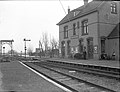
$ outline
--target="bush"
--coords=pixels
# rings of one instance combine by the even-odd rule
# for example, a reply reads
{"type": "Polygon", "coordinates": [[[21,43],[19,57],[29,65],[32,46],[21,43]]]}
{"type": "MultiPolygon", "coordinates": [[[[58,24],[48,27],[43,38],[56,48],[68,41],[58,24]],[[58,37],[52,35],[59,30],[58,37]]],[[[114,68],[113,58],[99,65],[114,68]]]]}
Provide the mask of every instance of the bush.
{"type": "Polygon", "coordinates": [[[75,59],[83,59],[83,54],[81,53],[76,53],[74,56],[75,59]]]}

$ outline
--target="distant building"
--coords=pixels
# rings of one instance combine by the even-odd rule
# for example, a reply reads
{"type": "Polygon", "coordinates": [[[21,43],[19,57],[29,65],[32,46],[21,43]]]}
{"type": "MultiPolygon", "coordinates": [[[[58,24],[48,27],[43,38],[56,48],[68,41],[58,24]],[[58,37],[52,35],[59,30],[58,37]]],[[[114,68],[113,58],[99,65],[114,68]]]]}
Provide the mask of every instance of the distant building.
{"type": "Polygon", "coordinates": [[[40,51],[40,48],[36,48],[36,52],[35,50],[36,53],[40,53],[41,49],[40,51]]]}
{"type": "MultiPolygon", "coordinates": [[[[111,38],[112,31],[113,31],[118,24],[120,19],[120,2],[118,1],[111,1],[93,0],[92,2],[88,3],[88,0],[84,0],[84,5],[75,9],[71,11],[68,8],[68,14],[56,25],[59,25],[59,40],[61,56],[64,57],[68,57],[72,54],[73,55],[76,53],[83,53],[84,48],[86,48],[87,54],[87,59],[100,59],[102,53],[106,53],[106,54],[111,56],[114,48],[114,50],[116,54],[115,59],[118,60],[119,58],[119,37],[112,39],[111,38]]],[[[118,33],[116,34],[119,34],[119,29],[117,31],[118,33]]]]}

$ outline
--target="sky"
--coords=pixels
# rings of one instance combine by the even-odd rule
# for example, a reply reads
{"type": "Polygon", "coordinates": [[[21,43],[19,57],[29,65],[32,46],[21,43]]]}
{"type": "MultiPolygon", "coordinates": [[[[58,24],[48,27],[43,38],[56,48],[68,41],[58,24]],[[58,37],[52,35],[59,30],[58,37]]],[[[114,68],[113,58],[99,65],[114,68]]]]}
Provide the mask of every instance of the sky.
{"type": "MultiPolygon", "coordinates": [[[[72,10],[79,7],[83,5],[83,0],[44,0],[21,0],[23,1],[17,0],[10,0],[12,1],[7,0],[5,0],[0,1],[0,40],[14,40],[13,45],[13,49],[17,51],[18,52],[24,51],[24,42],[23,40],[24,38],[32,40],[29,42],[27,42],[27,48],[32,48],[34,52],[36,47],[37,49],[39,46],[39,41],[42,36],[43,33],[47,33],[49,37],[50,36],[53,37],[58,40],[59,38],[59,26],[55,25],[66,15],[65,12],[67,13],[68,7],[69,5],[70,9],[71,10],[72,10]],[[61,4],[62,2],[62,6],[61,4]],[[64,10],[63,8],[64,6],[64,10]]],[[[7,52],[9,49],[10,51],[10,46],[6,44],[2,46],[6,47],[5,48],[5,52],[7,52]]]]}

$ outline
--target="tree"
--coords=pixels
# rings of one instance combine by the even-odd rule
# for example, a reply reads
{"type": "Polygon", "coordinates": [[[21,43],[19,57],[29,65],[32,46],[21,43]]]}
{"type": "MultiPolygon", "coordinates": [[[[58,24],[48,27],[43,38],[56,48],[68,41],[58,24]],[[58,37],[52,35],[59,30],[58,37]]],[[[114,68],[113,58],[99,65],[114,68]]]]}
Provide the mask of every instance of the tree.
{"type": "Polygon", "coordinates": [[[39,41],[39,50],[40,48],[39,56],[41,57],[43,54],[43,40],[41,38],[39,41]]]}
{"type": "Polygon", "coordinates": [[[46,55],[47,53],[47,51],[49,46],[47,45],[49,45],[48,34],[47,33],[43,33],[42,36],[44,46],[45,52],[46,55]]]}
{"type": "Polygon", "coordinates": [[[54,36],[51,40],[50,38],[50,43],[52,48],[54,49],[58,49],[59,41],[55,40],[54,36]]]}
{"type": "Polygon", "coordinates": [[[55,40],[55,38],[53,36],[52,39],[50,39],[51,53],[50,52],[51,56],[52,57],[53,57],[55,53],[56,49],[57,50],[59,46],[59,41],[55,40]]]}
{"type": "Polygon", "coordinates": [[[30,55],[30,57],[33,53],[33,48],[31,47],[29,47],[27,51],[28,55],[30,55]]]}
{"type": "Polygon", "coordinates": [[[57,50],[59,46],[59,41],[57,41],[53,36],[51,40],[51,37],[49,41],[48,34],[46,33],[42,33],[41,39],[39,41],[40,55],[41,58],[41,55],[52,55],[53,54],[54,55],[53,51],[54,52],[53,50],[57,49],[55,50],[57,50]]]}

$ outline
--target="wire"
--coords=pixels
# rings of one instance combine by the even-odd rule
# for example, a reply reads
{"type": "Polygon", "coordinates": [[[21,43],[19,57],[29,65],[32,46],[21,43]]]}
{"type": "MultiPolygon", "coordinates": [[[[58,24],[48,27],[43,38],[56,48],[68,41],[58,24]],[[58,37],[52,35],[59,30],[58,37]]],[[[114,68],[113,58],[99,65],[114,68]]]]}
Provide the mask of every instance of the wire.
{"type": "Polygon", "coordinates": [[[64,12],[66,13],[64,14],[67,14],[65,10],[61,1],[59,0],[60,3],[62,7],[64,12]]]}

